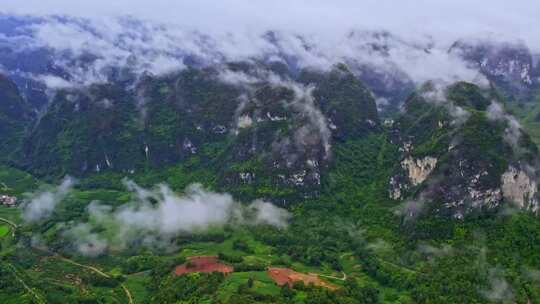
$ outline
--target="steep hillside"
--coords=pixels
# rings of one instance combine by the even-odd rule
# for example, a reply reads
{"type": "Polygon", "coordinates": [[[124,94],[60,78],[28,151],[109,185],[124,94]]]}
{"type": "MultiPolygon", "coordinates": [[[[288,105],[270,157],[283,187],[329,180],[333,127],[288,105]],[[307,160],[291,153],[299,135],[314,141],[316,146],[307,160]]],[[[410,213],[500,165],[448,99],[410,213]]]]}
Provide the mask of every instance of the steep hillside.
{"type": "Polygon", "coordinates": [[[373,132],[382,132],[374,99],[368,89],[343,66],[337,67],[329,74],[304,71],[295,79],[289,74],[278,75],[266,67],[232,63],[227,69],[191,69],[164,77],[146,77],[134,88],[127,89],[121,84],[95,85],[81,90],[65,90],[58,93],[43,116],[37,122],[25,140],[21,163],[31,171],[40,176],[69,174],[77,176],[86,176],[106,171],[133,174],[146,168],[157,168],[177,163],[194,163],[195,168],[208,168],[215,172],[223,185],[257,189],[281,187],[284,196],[298,191],[304,195],[316,195],[319,190],[321,175],[332,158],[333,143],[364,137],[373,132]],[[231,83],[228,77],[247,78],[247,83],[231,83]]]}
{"type": "Polygon", "coordinates": [[[428,209],[434,212],[445,213],[461,219],[468,214],[496,210],[503,206],[503,202],[536,212],[538,211],[537,175],[538,161],[538,150],[514,118],[504,112],[502,106],[491,92],[466,83],[458,83],[438,92],[434,86],[428,84],[423,90],[411,97],[405,105],[405,113],[394,125],[395,142],[401,146],[402,156],[397,174],[390,179],[390,196],[395,199],[411,199],[405,210],[411,216],[428,209]]]}
{"type": "Polygon", "coordinates": [[[17,86],[8,78],[6,76],[0,75],[0,158],[5,160],[9,158],[20,146],[20,142],[24,135],[25,128],[30,124],[32,117],[29,106],[20,95],[17,86]]]}
{"type": "Polygon", "coordinates": [[[471,42],[463,41],[458,41],[450,48],[449,52],[458,54],[480,71],[509,99],[513,101],[530,101],[540,88],[540,66],[535,56],[526,45],[515,43],[497,43],[486,41],[471,42]]]}

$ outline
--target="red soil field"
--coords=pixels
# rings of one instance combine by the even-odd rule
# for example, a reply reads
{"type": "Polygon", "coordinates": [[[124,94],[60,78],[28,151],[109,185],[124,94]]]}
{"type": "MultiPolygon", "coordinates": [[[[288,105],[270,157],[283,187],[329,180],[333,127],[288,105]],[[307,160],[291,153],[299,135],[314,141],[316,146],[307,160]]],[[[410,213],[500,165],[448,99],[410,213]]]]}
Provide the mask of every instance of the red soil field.
{"type": "Polygon", "coordinates": [[[305,285],[313,284],[313,285],[327,288],[331,290],[337,289],[338,287],[322,280],[315,274],[305,274],[293,271],[292,269],[286,268],[277,268],[269,267],[268,272],[269,276],[275,281],[277,285],[282,286],[285,284],[289,284],[289,287],[293,287],[294,282],[303,281],[305,285]]]}
{"type": "Polygon", "coordinates": [[[235,269],[231,266],[220,263],[218,257],[214,256],[192,256],[194,257],[189,257],[187,263],[177,266],[174,271],[174,275],[181,275],[189,273],[198,272],[203,272],[207,273],[216,272],[221,272],[227,274],[232,273],[235,269]]]}

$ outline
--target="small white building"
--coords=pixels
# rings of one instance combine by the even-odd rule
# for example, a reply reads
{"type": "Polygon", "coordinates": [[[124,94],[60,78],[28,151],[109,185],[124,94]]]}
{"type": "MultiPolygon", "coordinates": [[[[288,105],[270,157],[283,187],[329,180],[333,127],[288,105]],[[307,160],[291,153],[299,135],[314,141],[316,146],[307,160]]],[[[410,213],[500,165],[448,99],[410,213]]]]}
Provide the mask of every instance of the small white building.
{"type": "Polygon", "coordinates": [[[17,204],[17,198],[12,196],[6,195],[0,195],[0,204],[9,207],[15,207],[17,204]]]}

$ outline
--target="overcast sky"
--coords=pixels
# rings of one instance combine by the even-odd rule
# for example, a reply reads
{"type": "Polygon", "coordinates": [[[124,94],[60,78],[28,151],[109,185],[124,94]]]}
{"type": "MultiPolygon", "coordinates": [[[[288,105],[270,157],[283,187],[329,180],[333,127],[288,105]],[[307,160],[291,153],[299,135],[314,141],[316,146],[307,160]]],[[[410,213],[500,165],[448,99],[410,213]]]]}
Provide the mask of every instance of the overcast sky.
{"type": "Polygon", "coordinates": [[[133,69],[161,74],[185,68],[184,60],[178,58],[177,54],[190,54],[207,63],[279,56],[295,59],[298,66],[322,69],[327,69],[337,62],[352,62],[362,65],[368,64],[389,75],[404,72],[417,84],[432,79],[451,81],[462,80],[478,83],[484,82],[478,71],[460,58],[457,53],[449,53],[450,46],[459,39],[475,43],[478,39],[501,42],[524,42],[535,54],[540,54],[540,0],[377,0],[131,0],[0,0],[0,13],[40,16],[49,15],[65,15],[90,19],[92,27],[81,27],[79,22],[67,23],[51,18],[46,22],[31,26],[33,43],[26,40],[9,41],[10,46],[17,42],[20,48],[32,47],[36,44],[64,53],[68,51],[76,57],[89,52],[99,57],[91,66],[72,66],[71,60],[59,57],[56,64],[72,71],[72,84],[46,75],[35,75],[50,87],[92,83],[106,79],[107,66],[130,65],[133,69]],[[388,48],[387,54],[382,56],[368,47],[371,43],[384,43],[388,48]],[[147,21],[143,27],[137,27],[117,17],[129,16],[147,21]],[[260,34],[271,30],[275,31],[279,43],[272,44],[260,34]],[[391,39],[370,35],[372,30],[385,30],[391,33],[391,39]],[[96,36],[89,28],[100,34],[96,36]],[[200,32],[206,35],[201,39],[200,32]]]}
{"type": "Polygon", "coordinates": [[[202,30],[264,30],[273,29],[333,33],[353,28],[374,29],[382,28],[405,35],[427,34],[450,40],[463,37],[490,34],[499,38],[524,40],[530,45],[540,48],[540,1],[536,0],[382,0],[277,0],[271,1],[263,0],[97,0],[0,0],[0,12],[38,15],[49,14],[64,14],[84,17],[99,18],[105,16],[131,15],[139,18],[190,26],[202,30]]]}

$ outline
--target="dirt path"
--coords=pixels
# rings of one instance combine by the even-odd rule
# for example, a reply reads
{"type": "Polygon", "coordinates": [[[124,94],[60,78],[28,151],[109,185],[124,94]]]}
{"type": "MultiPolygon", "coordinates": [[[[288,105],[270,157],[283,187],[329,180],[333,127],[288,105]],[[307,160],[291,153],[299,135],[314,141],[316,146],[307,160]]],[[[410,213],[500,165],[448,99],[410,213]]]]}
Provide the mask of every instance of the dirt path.
{"type": "Polygon", "coordinates": [[[133,298],[131,292],[127,288],[122,282],[121,286],[124,291],[126,294],[129,300],[129,303],[132,304],[133,304],[133,298]]]}
{"type": "Polygon", "coordinates": [[[405,266],[401,265],[385,260],[381,258],[377,258],[380,262],[388,264],[407,272],[409,272],[418,275],[426,275],[423,273],[405,266]]]}
{"type": "MultiPolygon", "coordinates": [[[[68,258],[62,256],[57,253],[51,251],[46,249],[36,247],[32,247],[38,250],[43,251],[50,254],[64,262],[83,268],[87,269],[103,277],[107,278],[111,278],[112,277],[108,274],[93,266],[82,264],[74,261],[68,258]]],[[[120,285],[123,290],[125,293],[129,301],[129,304],[133,304],[134,303],[132,294],[129,290],[125,285],[126,284],[121,283],[120,285]]]]}
{"type": "Polygon", "coordinates": [[[46,301],[38,294],[24,282],[24,281],[17,273],[17,271],[15,267],[11,264],[7,264],[9,267],[14,276],[32,296],[36,299],[37,303],[42,304],[46,304],[46,301]]]}
{"type": "MultiPolygon", "coordinates": [[[[108,274],[95,267],[87,265],[81,264],[70,259],[61,256],[57,254],[54,255],[64,262],[65,262],[90,270],[103,277],[107,278],[111,278],[112,277],[108,274]]],[[[124,291],[128,299],[130,304],[133,304],[133,297],[131,293],[127,287],[126,288],[125,284],[121,283],[120,285],[121,287],[124,291]]]]}
{"type": "Polygon", "coordinates": [[[81,267],[88,269],[96,273],[101,276],[108,278],[111,278],[111,276],[103,272],[97,268],[92,266],[81,264],[67,258],[61,256],[57,254],[55,254],[56,257],[65,262],[81,267]]]}
{"type": "MultiPolygon", "coordinates": [[[[65,262],[84,268],[88,269],[96,273],[101,276],[108,278],[112,277],[108,274],[95,267],[87,265],[82,264],[61,256],[57,254],[54,255],[58,257],[58,258],[65,262]]],[[[133,297],[131,293],[127,287],[122,283],[120,285],[123,290],[128,298],[130,304],[133,304],[133,297]]]]}
{"type": "Polygon", "coordinates": [[[328,275],[320,274],[314,274],[319,276],[321,277],[334,279],[344,281],[347,279],[347,275],[346,273],[342,271],[342,273],[343,277],[337,277],[328,275]]]}

